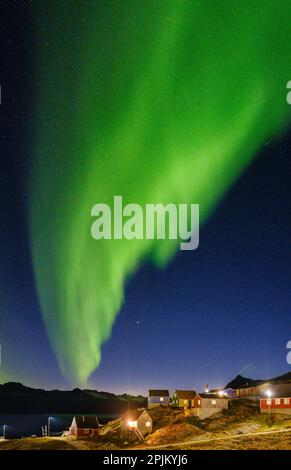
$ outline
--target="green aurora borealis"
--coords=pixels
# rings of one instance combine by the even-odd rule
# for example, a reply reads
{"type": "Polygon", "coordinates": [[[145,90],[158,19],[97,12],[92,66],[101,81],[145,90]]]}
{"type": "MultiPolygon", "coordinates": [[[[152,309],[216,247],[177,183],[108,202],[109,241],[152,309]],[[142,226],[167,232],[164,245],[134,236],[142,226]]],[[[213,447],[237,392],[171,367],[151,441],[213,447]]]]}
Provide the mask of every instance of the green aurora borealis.
{"type": "Polygon", "coordinates": [[[92,206],[99,202],[112,204],[113,195],[123,195],[124,202],[199,203],[202,222],[207,217],[229,187],[247,166],[266,139],[272,139],[283,130],[291,113],[286,101],[286,83],[291,77],[291,52],[290,29],[291,5],[290,1],[143,0],[36,2],[37,31],[34,70],[34,135],[32,145],[32,168],[30,184],[29,219],[32,255],[40,303],[48,333],[64,374],[76,383],[84,384],[100,362],[102,344],[109,338],[114,321],[123,303],[125,282],[137,269],[143,259],[162,267],[179,248],[176,241],[107,240],[95,241],[90,235],[92,206]]]}

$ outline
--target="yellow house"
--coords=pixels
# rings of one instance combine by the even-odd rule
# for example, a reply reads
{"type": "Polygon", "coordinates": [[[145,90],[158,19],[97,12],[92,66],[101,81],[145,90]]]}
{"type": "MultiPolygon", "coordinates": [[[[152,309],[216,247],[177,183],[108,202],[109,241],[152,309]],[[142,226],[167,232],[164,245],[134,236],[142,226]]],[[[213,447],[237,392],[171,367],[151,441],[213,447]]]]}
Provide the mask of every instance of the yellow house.
{"type": "Polygon", "coordinates": [[[172,400],[172,405],[173,407],[182,408],[192,408],[194,405],[194,399],[196,395],[196,392],[191,390],[176,390],[173,395],[172,400]]]}

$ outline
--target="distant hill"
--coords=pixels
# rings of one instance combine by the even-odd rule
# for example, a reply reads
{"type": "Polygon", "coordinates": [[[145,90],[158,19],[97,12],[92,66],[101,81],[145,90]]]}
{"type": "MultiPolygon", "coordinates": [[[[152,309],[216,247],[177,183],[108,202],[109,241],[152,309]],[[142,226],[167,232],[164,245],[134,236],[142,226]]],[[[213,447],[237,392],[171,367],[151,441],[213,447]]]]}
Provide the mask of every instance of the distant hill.
{"type": "Polygon", "coordinates": [[[264,380],[258,379],[253,379],[241,376],[241,375],[236,376],[232,381],[227,384],[225,388],[233,388],[233,389],[249,387],[256,386],[265,383],[277,384],[284,383],[291,383],[291,372],[289,372],[285,374],[274,378],[264,380]]]}
{"type": "Polygon", "coordinates": [[[52,413],[69,414],[91,413],[106,414],[114,414],[119,415],[129,408],[132,409],[144,406],[146,402],[146,398],[142,396],[132,396],[125,394],[121,395],[117,395],[107,392],[92,390],[81,390],[77,388],[71,391],[64,391],[56,390],[48,391],[26,387],[20,383],[8,382],[0,386],[0,414],[42,414],[52,413]]]}

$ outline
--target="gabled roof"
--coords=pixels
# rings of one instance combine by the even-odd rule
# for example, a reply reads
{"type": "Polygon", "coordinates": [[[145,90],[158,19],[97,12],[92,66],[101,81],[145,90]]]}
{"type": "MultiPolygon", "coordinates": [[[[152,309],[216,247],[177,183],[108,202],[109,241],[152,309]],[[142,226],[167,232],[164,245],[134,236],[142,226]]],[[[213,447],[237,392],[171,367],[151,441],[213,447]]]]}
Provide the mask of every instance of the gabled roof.
{"type": "Polygon", "coordinates": [[[169,390],[156,390],[150,389],[149,392],[149,397],[169,397],[169,390]]]}
{"type": "Polygon", "coordinates": [[[177,397],[180,399],[187,399],[189,400],[194,399],[195,395],[196,397],[196,392],[191,390],[176,390],[175,392],[177,397]]]}
{"type": "Polygon", "coordinates": [[[127,412],[123,413],[125,414],[121,417],[125,420],[135,421],[140,417],[142,413],[146,411],[145,409],[136,409],[134,410],[128,410],[127,412]]]}
{"type": "MultiPolygon", "coordinates": [[[[270,384],[269,389],[271,393],[271,397],[269,398],[291,398],[291,383],[287,384],[270,384]]],[[[260,399],[261,398],[268,398],[266,394],[267,393],[261,393],[260,399]]]]}
{"type": "Polygon", "coordinates": [[[226,399],[228,398],[224,396],[220,396],[216,393],[208,393],[204,392],[206,393],[201,393],[197,394],[202,398],[217,399],[226,399]]]}
{"type": "Polygon", "coordinates": [[[76,416],[74,417],[78,428],[94,429],[98,429],[100,426],[98,420],[99,419],[95,416],[76,416]]]}

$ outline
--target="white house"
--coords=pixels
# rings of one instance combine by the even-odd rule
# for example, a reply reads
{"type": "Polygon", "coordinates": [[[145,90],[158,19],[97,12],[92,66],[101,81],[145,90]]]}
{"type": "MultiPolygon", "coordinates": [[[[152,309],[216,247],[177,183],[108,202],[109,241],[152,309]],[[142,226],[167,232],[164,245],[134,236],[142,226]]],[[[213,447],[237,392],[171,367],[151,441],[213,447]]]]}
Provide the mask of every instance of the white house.
{"type": "Polygon", "coordinates": [[[156,407],[157,406],[161,405],[168,406],[170,403],[170,399],[169,390],[156,390],[150,389],[148,392],[148,408],[156,407]]]}
{"type": "Polygon", "coordinates": [[[228,408],[228,400],[226,397],[220,396],[215,393],[198,393],[194,398],[194,403],[193,407],[195,415],[201,419],[209,418],[208,417],[223,410],[228,408]]]}

